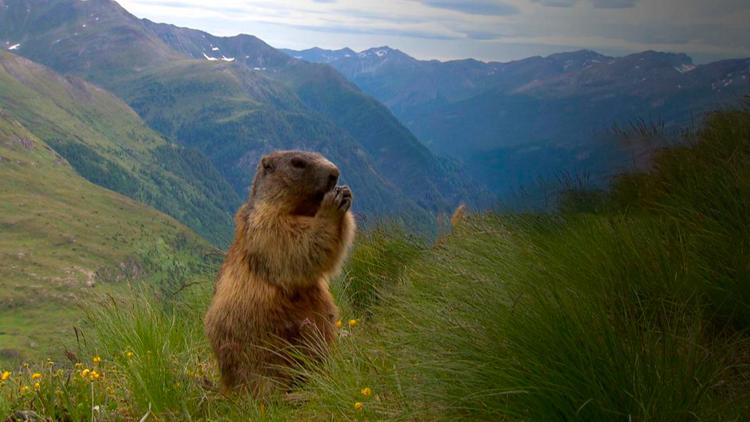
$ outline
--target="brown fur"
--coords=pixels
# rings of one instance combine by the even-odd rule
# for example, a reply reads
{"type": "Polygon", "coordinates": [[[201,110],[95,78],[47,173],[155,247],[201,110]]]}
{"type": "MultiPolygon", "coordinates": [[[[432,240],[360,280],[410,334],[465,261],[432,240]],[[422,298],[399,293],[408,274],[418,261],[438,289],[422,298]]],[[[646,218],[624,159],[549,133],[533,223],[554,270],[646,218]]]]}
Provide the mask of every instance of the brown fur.
{"type": "Polygon", "coordinates": [[[223,384],[226,390],[245,385],[258,397],[271,392],[275,383],[286,378],[281,368],[289,362],[283,350],[288,346],[304,346],[311,350],[323,351],[335,337],[335,322],[338,312],[328,287],[329,280],[338,273],[354,237],[355,225],[350,208],[352,197],[348,187],[335,187],[339,169],[319,154],[296,151],[278,151],[262,158],[255,176],[249,200],[237,213],[235,238],[218,276],[215,294],[205,318],[205,330],[218,360],[223,384]]]}

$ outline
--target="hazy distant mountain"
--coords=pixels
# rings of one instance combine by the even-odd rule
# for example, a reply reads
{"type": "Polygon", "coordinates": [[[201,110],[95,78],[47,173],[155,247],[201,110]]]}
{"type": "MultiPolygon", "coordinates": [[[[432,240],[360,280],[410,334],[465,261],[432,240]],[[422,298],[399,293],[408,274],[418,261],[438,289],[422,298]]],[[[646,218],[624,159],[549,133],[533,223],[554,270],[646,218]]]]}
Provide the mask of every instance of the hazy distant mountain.
{"type": "Polygon", "coordinates": [[[365,91],[386,104],[417,137],[436,152],[463,159],[467,168],[486,181],[496,190],[502,191],[510,186],[524,184],[540,175],[551,175],[562,170],[603,172],[627,165],[632,157],[607,133],[614,124],[627,125],[638,119],[664,122],[667,128],[687,124],[709,110],[736,103],[750,88],[750,59],[729,60],[698,66],[685,54],[646,52],[622,57],[609,57],[587,50],[537,57],[506,63],[486,63],[470,59],[444,62],[417,60],[396,49],[377,47],[357,53],[349,49],[286,51],[292,57],[330,64],[365,91]]]}
{"type": "Polygon", "coordinates": [[[450,209],[463,199],[473,197],[474,187],[451,164],[439,160],[426,148],[383,106],[363,93],[330,67],[293,59],[251,36],[219,38],[203,32],[137,19],[111,0],[6,0],[0,10],[0,41],[17,53],[50,66],[59,71],[83,77],[109,89],[124,99],[153,128],[175,141],[195,148],[206,154],[239,195],[244,196],[260,155],[272,149],[299,148],[319,150],[341,166],[345,180],[358,192],[356,210],[370,215],[407,214],[419,221],[428,221],[430,212],[450,209]]]}

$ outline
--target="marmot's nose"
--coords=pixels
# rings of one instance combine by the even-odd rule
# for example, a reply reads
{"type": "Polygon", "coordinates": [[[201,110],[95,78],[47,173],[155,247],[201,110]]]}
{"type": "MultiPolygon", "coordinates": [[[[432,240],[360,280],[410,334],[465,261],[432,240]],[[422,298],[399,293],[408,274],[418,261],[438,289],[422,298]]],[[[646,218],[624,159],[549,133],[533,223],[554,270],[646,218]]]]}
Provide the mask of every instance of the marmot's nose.
{"type": "Polygon", "coordinates": [[[330,170],[328,177],[327,184],[327,190],[331,190],[335,187],[339,177],[339,170],[335,167],[330,170]]]}

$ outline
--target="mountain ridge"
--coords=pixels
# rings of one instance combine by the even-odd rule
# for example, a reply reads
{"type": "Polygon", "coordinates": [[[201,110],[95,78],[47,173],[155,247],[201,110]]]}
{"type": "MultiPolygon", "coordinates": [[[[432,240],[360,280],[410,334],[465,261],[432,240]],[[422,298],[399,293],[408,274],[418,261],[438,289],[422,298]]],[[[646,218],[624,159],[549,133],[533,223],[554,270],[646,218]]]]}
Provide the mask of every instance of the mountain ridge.
{"type": "Polygon", "coordinates": [[[736,59],[696,65],[686,54],[646,51],[615,58],[589,49],[527,58],[503,63],[472,60],[418,60],[390,47],[378,47],[347,55],[340,50],[284,50],[290,56],[328,63],[366,92],[382,102],[434,153],[459,160],[473,176],[501,195],[536,184],[536,179],[554,179],[562,173],[594,173],[600,180],[629,168],[633,152],[611,135],[612,126],[624,127],[638,121],[663,122],[666,129],[673,131],[700,120],[703,113],[728,105],[736,105],[750,87],[750,59],[736,59]]]}

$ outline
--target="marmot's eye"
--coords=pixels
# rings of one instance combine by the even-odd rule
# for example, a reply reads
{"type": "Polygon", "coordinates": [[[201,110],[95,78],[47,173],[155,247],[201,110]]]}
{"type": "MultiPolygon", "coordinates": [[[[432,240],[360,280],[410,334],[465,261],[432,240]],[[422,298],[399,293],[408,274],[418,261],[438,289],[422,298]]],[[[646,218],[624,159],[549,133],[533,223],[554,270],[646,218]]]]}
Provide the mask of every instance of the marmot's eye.
{"type": "Polygon", "coordinates": [[[291,159],[291,163],[293,167],[303,169],[301,168],[305,168],[307,164],[303,159],[296,157],[295,157],[291,159]]]}

